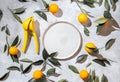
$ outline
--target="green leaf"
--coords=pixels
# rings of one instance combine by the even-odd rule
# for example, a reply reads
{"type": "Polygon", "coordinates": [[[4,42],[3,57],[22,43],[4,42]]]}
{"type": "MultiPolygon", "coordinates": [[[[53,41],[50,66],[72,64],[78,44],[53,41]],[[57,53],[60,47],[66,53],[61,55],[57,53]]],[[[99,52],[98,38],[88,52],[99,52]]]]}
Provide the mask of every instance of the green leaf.
{"type": "Polygon", "coordinates": [[[45,48],[42,53],[43,58],[44,60],[48,59],[49,55],[47,51],[46,50],[45,48]]]}
{"type": "Polygon", "coordinates": [[[47,78],[45,77],[38,79],[33,82],[49,82],[47,78]]]}
{"type": "Polygon", "coordinates": [[[48,9],[49,5],[47,4],[45,0],[42,0],[44,7],[48,9]]]}
{"type": "Polygon", "coordinates": [[[99,0],[99,3],[98,1],[99,6],[101,6],[103,2],[103,0],[99,0]]]}
{"type": "Polygon", "coordinates": [[[95,80],[96,75],[95,71],[96,70],[92,71],[91,79],[94,80],[95,80]]]}
{"type": "Polygon", "coordinates": [[[109,20],[106,18],[100,18],[95,21],[95,22],[99,24],[102,24],[106,22],[107,21],[109,20]]]}
{"type": "Polygon", "coordinates": [[[83,0],[83,3],[87,5],[88,6],[93,8],[94,6],[94,4],[95,0],[83,0]]]}
{"type": "Polygon", "coordinates": [[[99,82],[99,77],[96,77],[94,82],[99,82]]]}
{"type": "Polygon", "coordinates": [[[58,55],[58,53],[56,52],[54,52],[50,54],[50,57],[54,58],[54,57],[58,55]]]}
{"type": "Polygon", "coordinates": [[[32,67],[32,64],[29,65],[29,66],[25,68],[25,71],[24,69],[22,73],[25,74],[30,72],[32,67]]]}
{"type": "Polygon", "coordinates": [[[18,22],[22,23],[22,22],[21,18],[17,15],[10,9],[9,9],[14,17],[18,22]]]}
{"type": "Polygon", "coordinates": [[[13,46],[17,45],[17,44],[19,40],[19,36],[17,35],[13,42],[11,46],[13,46]]]}
{"type": "Polygon", "coordinates": [[[23,73],[23,64],[20,64],[20,69],[23,73]]]}
{"type": "Polygon", "coordinates": [[[109,64],[107,65],[111,65],[109,61],[106,59],[104,59],[104,63],[109,64]]]}
{"type": "Polygon", "coordinates": [[[23,2],[27,2],[27,0],[19,0],[17,1],[23,2]]]}
{"type": "Polygon", "coordinates": [[[47,16],[44,12],[40,11],[35,11],[35,13],[36,13],[45,20],[47,21],[47,16]]]}
{"type": "Polygon", "coordinates": [[[19,63],[19,59],[18,59],[17,55],[13,55],[15,56],[11,55],[11,57],[13,61],[14,62],[19,63]]]}
{"type": "Polygon", "coordinates": [[[1,30],[2,31],[4,31],[7,25],[6,25],[2,27],[1,30]]]}
{"type": "Polygon", "coordinates": [[[86,67],[89,67],[92,63],[91,62],[87,64],[86,67]]]}
{"type": "Polygon", "coordinates": [[[110,11],[110,6],[108,2],[108,0],[105,0],[104,5],[107,11],[110,11]]]}
{"type": "Polygon", "coordinates": [[[47,75],[50,76],[56,73],[56,69],[54,68],[52,68],[47,71],[47,75]]]}
{"type": "Polygon", "coordinates": [[[111,13],[108,11],[104,11],[104,17],[110,19],[112,18],[111,13]]]}
{"type": "Polygon", "coordinates": [[[111,47],[114,43],[116,39],[111,39],[108,41],[107,42],[105,45],[105,50],[107,50],[111,48],[111,47]]]}
{"type": "Polygon", "coordinates": [[[99,25],[101,24],[97,25],[96,35],[97,34],[98,34],[102,31],[103,25],[99,25]]]}
{"type": "Polygon", "coordinates": [[[7,44],[5,44],[4,47],[4,53],[7,49],[7,44]]]}
{"type": "Polygon", "coordinates": [[[43,60],[39,60],[37,61],[32,63],[32,65],[41,65],[43,62],[43,60]]]}
{"type": "Polygon", "coordinates": [[[71,3],[75,1],[76,0],[71,0],[71,3]]]}
{"type": "Polygon", "coordinates": [[[13,12],[16,14],[21,14],[25,12],[26,8],[22,7],[14,9],[13,8],[13,12]]]}
{"type": "Polygon", "coordinates": [[[2,81],[6,79],[9,75],[10,72],[8,72],[5,74],[1,77],[0,76],[0,81],[2,81]]]}
{"type": "Polygon", "coordinates": [[[61,66],[60,62],[56,59],[52,58],[49,58],[48,61],[52,63],[54,66],[59,66],[57,67],[61,66]]]}
{"type": "Polygon", "coordinates": [[[90,33],[88,29],[85,27],[84,28],[84,34],[87,36],[89,36],[89,32],[90,33]]]}
{"type": "Polygon", "coordinates": [[[101,81],[102,82],[108,82],[108,81],[107,77],[103,74],[101,81]]]}
{"type": "Polygon", "coordinates": [[[99,59],[94,59],[93,61],[99,64],[100,65],[105,67],[106,66],[103,60],[99,59]]]}
{"type": "Polygon", "coordinates": [[[6,25],[6,29],[5,33],[10,36],[10,32],[7,26],[6,25]]]}
{"type": "Polygon", "coordinates": [[[62,79],[57,82],[69,82],[65,79],[62,79]]]}
{"type": "Polygon", "coordinates": [[[84,55],[81,55],[77,58],[76,63],[81,63],[81,64],[85,62],[87,59],[88,55],[86,54],[82,54],[84,55]]]}
{"type": "Polygon", "coordinates": [[[1,9],[0,10],[0,21],[2,19],[3,15],[3,13],[1,9]]]}
{"type": "Polygon", "coordinates": [[[20,68],[16,66],[11,66],[6,69],[11,70],[15,70],[20,71],[20,68]]]}
{"type": "Polygon", "coordinates": [[[19,61],[23,62],[32,63],[33,61],[27,58],[23,58],[25,59],[22,59],[19,61]]]}
{"type": "Polygon", "coordinates": [[[69,67],[69,69],[75,73],[79,74],[79,72],[75,66],[71,65],[67,66],[69,67]]]}

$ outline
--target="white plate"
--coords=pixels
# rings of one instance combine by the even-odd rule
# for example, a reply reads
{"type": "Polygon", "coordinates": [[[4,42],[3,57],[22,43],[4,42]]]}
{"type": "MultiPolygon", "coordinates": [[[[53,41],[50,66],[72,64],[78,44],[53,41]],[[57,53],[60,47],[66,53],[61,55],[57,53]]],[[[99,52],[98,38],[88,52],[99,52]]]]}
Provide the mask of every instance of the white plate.
{"type": "Polygon", "coordinates": [[[59,22],[57,22],[49,26],[48,29],[47,28],[43,36],[43,43],[45,48],[49,54],[54,52],[58,52],[58,55],[54,58],[63,60],[71,58],[77,54],[80,50],[82,45],[82,38],[80,33],[78,29],[72,24],[67,22],[61,21],[59,22]]]}

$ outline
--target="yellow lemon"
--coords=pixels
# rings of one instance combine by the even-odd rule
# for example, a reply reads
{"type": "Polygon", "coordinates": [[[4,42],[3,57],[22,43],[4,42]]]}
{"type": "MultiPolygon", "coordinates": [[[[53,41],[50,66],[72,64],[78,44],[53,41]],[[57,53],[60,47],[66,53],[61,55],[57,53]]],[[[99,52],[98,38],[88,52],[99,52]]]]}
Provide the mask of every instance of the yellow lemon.
{"type": "Polygon", "coordinates": [[[88,78],[89,74],[87,70],[81,70],[79,73],[80,78],[84,80],[88,78]]]}
{"type": "Polygon", "coordinates": [[[78,21],[83,24],[84,22],[85,24],[88,20],[87,14],[83,13],[82,13],[78,15],[78,21]]]}
{"type": "Polygon", "coordinates": [[[19,51],[16,46],[11,46],[9,49],[9,54],[12,55],[17,55],[19,51]]]}
{"type": "Polygon", "coordinates": [[[35,79],[39,79],[43,77],[43,72],[40,70],[35,70],[33,74],[33,78],[35,79]]]}
{"type": "Polygon", "coordinates": [[[58,12],[59,10],[59,8],[57,4],[53,3],[54,4],[50,4],[49,9],[50,12],[54,14],[58,12]]]}

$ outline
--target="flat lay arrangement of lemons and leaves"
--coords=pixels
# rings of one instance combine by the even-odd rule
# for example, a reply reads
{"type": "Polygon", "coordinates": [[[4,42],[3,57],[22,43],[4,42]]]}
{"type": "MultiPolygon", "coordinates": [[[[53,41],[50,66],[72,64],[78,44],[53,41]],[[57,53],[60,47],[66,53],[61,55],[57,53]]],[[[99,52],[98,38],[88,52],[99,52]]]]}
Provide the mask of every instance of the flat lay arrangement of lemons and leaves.
{"type": "MultiPolygon", "coordinates": [[[[75,4],[79,9],[79,13],[80,14],[76,13],[78,15],[74,17],[76,22],[83,27],[82,32],[78,30],[82,30],[74,24],[74,22],[70,23],[66,21],[59,21],[59,17],[60,18],[67,12],[64,12],[61,6],[59,6],[58,2],[61,1],[61,5],[66,0],[49,0],[51,1],[43,0],[34,0],[30,1],[26,0],[18,0],[18,2],[22,4],[31,2],[34,3],[41,3],[44,7],[44,9],[39,9],[32,12],[37,15],[43,21],[47,22],[48,23],[53,21],[48,20],[49,18],[49,14],[53,16],[52,20],[53,19],[58,19],[55,23],[51,23],[48,27],[43,33],[43,36],[39,36],[38,31],[42,32],[37,28],[44,28],[42,27],[37,27],[35,19],[35,18],[37,18],[32,15],[28,17],[24,18],[21,18],[21,15],[26,13],[27,8],[23,7],[13,8],[8,7],[7,10],[11,13],[14,23],[19,23],[19,24],[22,29],[23,36],[14,34],[15,36],[16,37],[12,37],[11,32],[12,34],[12,29],[11,31],[7,22],[6,23],[6,24],[2,26],[0,25],[1,34],[6,36],[5,37],[4,36],[5,40],[3,43],[5,43],[2,49],[1,48],[1,53],[10,58],[14,64],[14,65],[10,66],[6,68],[8,72],[4,74],[0,75],[0,81],[6,81],[9,77],[11,73],[15,72],[19,72],[26,77],[31,71],[33,67],[39,67],[39,69],[36,69],[32,71],[32,73],[31,78],[26,82],[73,82],[68,79],[69,78],[64,78],[58,79],[63,74],[58,73],[57,69],[61,70],[62,72],[62,65],[63,65],[65,61],[70,61],[75,58],[74,64],[70,63],[66,65],[66,70],[70,70],[70,75],[74,74],[74,77],[78,77],[82,80],[77,82],[111,82],[107,76],[103,71],[102,76],[98,74],[96,70],[92,68],[93,64],[98,65],[98,67],[108,68],[108,66],[112,66],[112,63],[116,63],[118,62],[113,60],[107,57],[101,52],[111,50],[111,48],[115,45],[116,41],[117,38],[113,37],[108,38],[106,37],[112,35],[112,33],[116,31],[120,32],[120,27],[118,23],[112,15],[111,12],[115,12],[117,8],[117,4],[120,0],[69,0],[70,4],[75,4]],[[92,41],[88,41],[84,44],[84,37],[88,39],[91,35],[91,31],[90,29],[93,23],[97,26],[93,28],[97,30],[96,31],[95,35],[99,37],[101,36],[102,37],[107,38],[106,41],[102,47],[100,47],[95,43],[92,41]],[[103,6],[105,10],[101,16],[97,18],[94,18],[89,9],[84,9],[83,5],[86,6],[91,9],[94,8],[103,6]],[[39,59],[35,61],[34,61],[28,57],[27,58],[27,55],[31,55],[26,53],[32,50],[28,47],[30,47],[32,41],[35,44],[31,47],[34,49],[35,57],[36,55],[39,59]],[[79,67],[84,64],[84,69],[81,69],[76,66],[79,65],[79,67]],[[25,58],[21,58],[21,55],[26,55],[26,56],[25,58]],[[57,80],[57,81],[51,78],[52,77],[56,78],[57,80]],[[28,67],[24,67],[27,63],[28,67]],[[97,20],[92,21],[93,18],[97,20]],[[42,50],[41,46],[43,46],[42,50]],[[90,59],[92,56],[92,60],[90,59]],[[87,65],[86,61],[88,61],[87,65]],[[22,37],[24,38],[19,38],[22,37]]],[[[4,18],[4,16],[3,18],[5,12],[0,7],[0,22],[2,22],[4,18]]],[[[14,82],[18,80],[16,78],[14,82]]],[[[73,11],[75,10],[71,10],[69,11],[73,11]]],[[[3,40],[0,40],[1,43],[2,41],[3,40]]],[[[66,75],[68,74],[67,72],[66,75]]],[[[71,79],[73,78],[72,76],[71,79]]]]}

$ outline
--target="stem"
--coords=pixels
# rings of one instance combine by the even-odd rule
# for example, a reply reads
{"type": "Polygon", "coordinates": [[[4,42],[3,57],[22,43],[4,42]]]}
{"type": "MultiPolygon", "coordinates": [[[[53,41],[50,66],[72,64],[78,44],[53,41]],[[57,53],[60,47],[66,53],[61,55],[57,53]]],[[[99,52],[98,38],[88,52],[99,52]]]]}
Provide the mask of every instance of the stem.
{"type": "Polygon", "coordinates": [[[78,0],[75,0],[75,1],[77,5],[80,9],[82,13],[84,13],[83,9],[81,7],[78,2],[78,0]]]}

